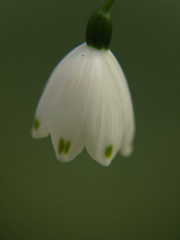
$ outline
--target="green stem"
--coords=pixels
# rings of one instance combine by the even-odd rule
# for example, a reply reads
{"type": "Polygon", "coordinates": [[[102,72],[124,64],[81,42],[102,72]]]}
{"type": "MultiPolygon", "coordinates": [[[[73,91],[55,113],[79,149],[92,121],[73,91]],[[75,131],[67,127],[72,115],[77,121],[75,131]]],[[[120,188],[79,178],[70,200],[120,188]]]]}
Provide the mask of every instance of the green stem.
{"type": "Polygon", "coordinates": [[[105,12],[109,12],[110,9],[115,0],[106,0],[105,4],[103,5],[101,9],[105,12]]]}

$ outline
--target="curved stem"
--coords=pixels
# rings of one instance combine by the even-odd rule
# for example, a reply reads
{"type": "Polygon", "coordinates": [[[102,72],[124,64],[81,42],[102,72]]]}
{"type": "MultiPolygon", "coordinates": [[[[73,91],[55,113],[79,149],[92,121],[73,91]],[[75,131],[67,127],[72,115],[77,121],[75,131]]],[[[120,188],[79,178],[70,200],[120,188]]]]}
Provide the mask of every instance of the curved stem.
{"type": "Polygon", "coordinates": [[[105,12],[109,12],[110,9],[115,0],[106,0],[105,4],[103,5],[101,9],[105,12]]]}

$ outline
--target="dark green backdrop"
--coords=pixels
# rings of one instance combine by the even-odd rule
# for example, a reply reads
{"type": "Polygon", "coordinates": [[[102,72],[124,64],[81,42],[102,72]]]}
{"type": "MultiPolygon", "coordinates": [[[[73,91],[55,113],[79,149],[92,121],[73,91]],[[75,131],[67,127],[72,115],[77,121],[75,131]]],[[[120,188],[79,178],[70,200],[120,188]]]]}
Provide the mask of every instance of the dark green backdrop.
{"type": "Polygon", "coordinates": [[[111,49],[115,54],[122,66],[128,79],[134,102],[137,123],[134,154],[129,158],[124,158],[118,155],[109,167],[104,167],[93,161],[85,151],[70,163],[64,164],[57,161],[49,138],[36,141],[31,138],[30,132],[35,109],[45,83],[50,73],[59,60],[70,50],[84,41],[86,23],[91,12],[102,4],[104,0],[74,0],[0,0],[0,108],[1,112],[0,121],[1,134],[0,147],[0,240],[73,239],[85,239],[160,240],[180,240],[180,102],[180,0],[116,0],[111,12],[113,16],[114,28],[111,49]]]}

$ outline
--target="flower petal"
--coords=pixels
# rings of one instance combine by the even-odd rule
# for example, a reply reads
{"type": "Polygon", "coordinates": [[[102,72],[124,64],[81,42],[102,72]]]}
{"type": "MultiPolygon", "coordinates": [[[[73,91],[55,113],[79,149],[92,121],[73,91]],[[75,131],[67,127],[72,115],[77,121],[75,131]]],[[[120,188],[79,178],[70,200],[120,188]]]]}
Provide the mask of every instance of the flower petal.
{"type": "Polygon", "coordinates": [[[46,85],[43,91],[43,93],[40,99],[36,110],[34,124],[32,131],[32,134],[34,138],[40,138],[48,136],[50,132],[50,121],[52,114],[53,108],[54,110],[54,106],[56,99],[56,94],[58,94],[59,88],[59,72],[61,72],[61,67],[62,69],[63,65],[61,61],[54,70],[50,76],[46,85]]]}
{"type": "Polygon", "coordinates": [[[123,111],[122,100],[119,96],[120,93],[118,87],[117,89],[117,84],[114,83],[113,74],[111,70],[108,66],[106,58],[108,57],[107,52],[102,50],[97,53],[99,57],[96,57],[96,62],[94,65],[94,77],[90,80],[94,81],[94,88],[89,92],[88,109],[88,113],[85,120],[86,124],[85,131],[85,145],[88,152],[93,158],[101,164],[107,166],[109,165],[116,154],[120,147],[123,135],[123,111]],[[94,93],[96,93],[96,97],[94,97],[94,93]]]}
{"type": "Polygon", "coordinates": [[[55,85],[51,82],[49,82],[39,101],[36,111],[33,125],[32,132],[32,136],[35,138],[39,138],[48,136],[49,132],[49,123],[50,111],[52,108],[52,97],[54,96],[51,97],[53,87],[51,86],[55,85]],[[50,100],[51,98],[51,102],[50,100]]]}
{"type": "Polygon", "coordinates": [[[69,56],[68,60],[64,59],[62,69],[58,72],[59,80],[59,91],[57,95],[56,93],[56,98],[51,118],[50,130],[53,144],[56,152],[57,158],[62,161],[69,161],[76,157],[84,148],[84,140],[83,133],[85,117],[86,117],[88,109],[89,99],[87,95],[92,84],[91,79],[92,68],[94,64],[94,55],[92,54],[93,48],[89,48],[85,43],[74,50],[69,56]],[[68,151],[64,148],[68,142],[68,151]]]}
{"type": "Polygon", "coordinates": [[[106,57],[109,67],[109,69],[111,69],[113,76],[113,78],[116,84],[120,94],[119,96],[121,99],[123,110],[123,114],[124,130],[122,143],[120,149],[121,154],[125,156],[131,154],[132,150],[132,144],[134,136],[135,129],[135,125],[134,114],[131,96],[127,82],[123,72],[118,62],[110,50],[108,53],[109,57],[106,57]]]}
{"type": "Polygon", "coordinates": [[[43,91],[43,93],[40,99],[36,110],[34,123],[33,127],[32,132],[33,137],[36,138],[46,137],[50,132],[50,121],[52,117],[52,115],[54,111],[54,107],[56,103],[57,99],[57,97],[63,89],[64,84],[66,83],[66,79],[67,79],[73,75],[73,71],[72,67],[74,67],[69,64],[69,58],[71,61],[71,57],[77,58],[76,57],[76,55],[79,51],[79,49],[83,49],[85,45],[86,44],[83,44],[78,47],[74,49],[64,57],[64,59],[59,62],[55,68],[50,76],[46,85],[43,91]],[[62,73],[63,70],[63,77],[61,77],[62,73]]]}

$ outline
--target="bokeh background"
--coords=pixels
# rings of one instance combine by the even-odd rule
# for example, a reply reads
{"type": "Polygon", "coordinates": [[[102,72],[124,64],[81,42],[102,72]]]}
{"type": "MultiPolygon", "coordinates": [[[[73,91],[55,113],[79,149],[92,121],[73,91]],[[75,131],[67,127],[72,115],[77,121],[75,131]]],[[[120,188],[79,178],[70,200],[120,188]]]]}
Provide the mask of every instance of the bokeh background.
{"type": "Polygon", "coordinates": [[[59,60],[72,49],[85,40],[85,30],[87,21],[92,11],[103,4],[103,0],[93,0],[89,1],[79,0],[74,1],[70,0],[0,0],[0,108],[1,112],[0,127],[0,240],[73,239],[80,239],[167,240],[180,240],[180,234],[180,0],[174,0],[122,0],[116,1],[112,9],[114,27],[111,48],[125,71],[133,97],[136,116],[136,135],[133,155],[127,159],[117,155],[109,167],[104,167],[95,162],[85,151],[73,161],[68,164],[57,162],[50,138],[38,140],[32,139],[30,133],[35,109],[43,88],[49,75],[59,60]]]}

